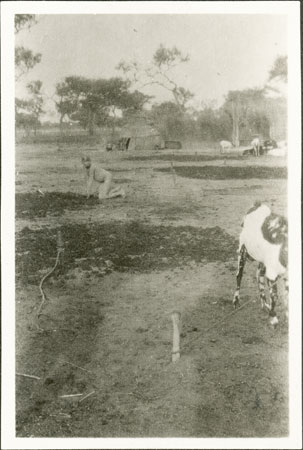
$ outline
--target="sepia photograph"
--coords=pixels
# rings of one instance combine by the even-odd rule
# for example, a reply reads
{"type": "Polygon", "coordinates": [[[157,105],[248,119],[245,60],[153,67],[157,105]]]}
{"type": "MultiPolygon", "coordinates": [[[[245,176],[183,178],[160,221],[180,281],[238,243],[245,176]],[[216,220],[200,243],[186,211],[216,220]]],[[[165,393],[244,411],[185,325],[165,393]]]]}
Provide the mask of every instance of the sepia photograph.
{"type": "Polygon", "coordinates": [[[2,45],[2,250],[3,366],[2,431],[7,449],[42,448],[298,448],[302,447],[301,397],[301,217],[300,2],[5,2],[1,5],[2,45]]]}

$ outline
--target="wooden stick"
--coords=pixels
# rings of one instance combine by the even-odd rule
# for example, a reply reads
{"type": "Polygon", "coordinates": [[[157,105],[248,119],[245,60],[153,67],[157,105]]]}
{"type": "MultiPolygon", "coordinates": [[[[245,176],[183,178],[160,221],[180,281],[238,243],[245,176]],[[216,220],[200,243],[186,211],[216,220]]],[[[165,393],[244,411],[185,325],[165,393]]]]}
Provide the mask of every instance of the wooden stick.
{"type": "Polygon", "coordinates": [[[174,311],[171,316],[173,324],[173,338],[172,357],[172,361],[173,363],[177,362],[180,358],[180,342],[181,322],[181,313],[177,311],[174,311]]]}
{"type": "Polygon", "coordinates": [[[16,375],[30,378],[40,380],[40,377],[39,377],[32,375],[25,374],[21,373],[16,373],[16,375]]]}
{"type": "Polygon", "coordinates": [[[41,311],[42,307],[46,300],[46,297],[42,287],[45,280],[53,273],[57,266],[59,262],[60,256],[63,250],[60,247],[57,252],[57,254],[56,261],[54,266],[42,279],[39,285],[40,292],[42,297],[42,300],[38,309],[37,314],[38,319],[41,314],[41,311]]]}
{"type": "Polygon", "coordinates": [[[79,366],[64,360],[62,360],[62,363],[65,363],[78,368],[84,371],[91,373],[92,372],[88,370],[79,366]]]}
{"type": "Polygon", "coordinates": [[[89,393],[82,398],[79,402],[80,403],[85,399],[89,397],[90,396],[96,392],[94,391],[93,391],[89,393]]]}
{"type": "Polygon", "coordinates": [[[58,396],[61,398],[65,398],[76,397],[84,395],[82,394],[84,393],[80,393],[76,394],[70,394],[58,396]]]}

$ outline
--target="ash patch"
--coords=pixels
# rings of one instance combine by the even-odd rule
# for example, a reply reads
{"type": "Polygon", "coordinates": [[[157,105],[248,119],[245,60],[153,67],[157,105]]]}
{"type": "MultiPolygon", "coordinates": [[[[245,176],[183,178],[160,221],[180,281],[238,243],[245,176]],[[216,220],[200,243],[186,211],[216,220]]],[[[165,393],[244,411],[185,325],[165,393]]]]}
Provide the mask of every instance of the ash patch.
{"type": "Polygon", "coordinates": [[[57,232],[60,228],[64,242],[64,263],[60,265],[60,274],[65,274],[70,270],[79,267],[84,270],[99,272],[101,276],[114,270],[119,271],[149,272],[155,270],[162,270],[182,266],[192,261],[199,262],[225,261],[234,258],[237,246],[237,242],[234,238],[219,227],[206,228],[200,229],[193,227],[153,226],[137,222],[126,223],[112,222],[112,223],[88,226],[81,224],[65,225],[59,228],[32,230],[26,227],[16,235],[16,279],[24,283],[37,283],[41,277],[41,272],[54,265],[57,252],[56,245],[57,232]]]}
{"type": "MultiPolygon", "coordinates": [[[[175,172],[178,176],[197,179],[214,179],[218,180],[233,179],[276,179],[287,178],[287,169],[283,167],[249,166],[245,167],[217,166],[180,166],[175,168],[175,172]]],[[[163,172],[171,172],[171,168],[159,168],[158,171],[163,172]]]]}

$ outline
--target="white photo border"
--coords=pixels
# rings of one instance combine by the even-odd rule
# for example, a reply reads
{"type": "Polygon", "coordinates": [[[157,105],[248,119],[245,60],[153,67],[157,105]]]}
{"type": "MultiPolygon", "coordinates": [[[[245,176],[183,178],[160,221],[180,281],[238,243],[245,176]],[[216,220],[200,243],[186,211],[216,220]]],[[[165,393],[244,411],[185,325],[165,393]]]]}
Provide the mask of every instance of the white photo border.
{"type": "Polygon", "coordinates": [[[187,448],[278,449],[294,449],[302,447],[302,381],[301,302],[301,134],[300,12],[300,2],[288,1],[275,1],[171,2],[153,2],[149,1],[131,2],[84,2],[80,1],[60,2],[15,2],[3,1],[1,5],[1,48],[2,62],[1,66],[2,148],[2,202],[1,206],[2,260],[2,421],[2,449],[50,449],[151,448],[187,448]],[[288,165],[289,270],[290,292],[289,317],[289,337],[290,433],[288,438],[221,439],[141,438],[132,439],[108,438],[15,438],[15,431],[15,292],[14,257],[15,253],[14,216],[15,169],[14,106],[14,17],[16,13],[49,14],[274,14],[286,15],[288,20],[288,62],[289,66],[288,141],[289,154],[288,165]]]}

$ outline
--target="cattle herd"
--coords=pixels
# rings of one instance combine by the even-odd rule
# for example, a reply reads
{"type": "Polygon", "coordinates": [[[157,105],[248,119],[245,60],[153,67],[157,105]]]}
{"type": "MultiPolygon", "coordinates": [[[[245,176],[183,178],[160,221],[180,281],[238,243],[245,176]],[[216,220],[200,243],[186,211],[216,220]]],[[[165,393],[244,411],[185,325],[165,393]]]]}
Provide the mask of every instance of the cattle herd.
{"type": "MultiPolygon", "coordinates": [[[[250,147],[243,150],[242,149],[243,155],[247,155],[251,154],[257,157],[263,155],[267,154],[273,156],[285,156],[287,151],[287,141],[281,141],[277,142],[273,139],[269,139],[262,141],[258,136],[251,141],[250,147]]],[[[225,154],[239,151],[231,142],[223,139],[220,143],[220,150],[221,154],[225,154]]]]}

